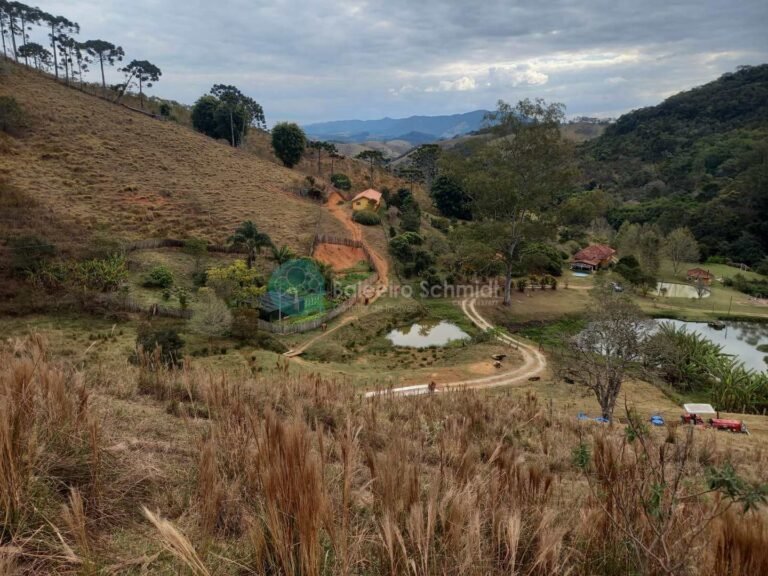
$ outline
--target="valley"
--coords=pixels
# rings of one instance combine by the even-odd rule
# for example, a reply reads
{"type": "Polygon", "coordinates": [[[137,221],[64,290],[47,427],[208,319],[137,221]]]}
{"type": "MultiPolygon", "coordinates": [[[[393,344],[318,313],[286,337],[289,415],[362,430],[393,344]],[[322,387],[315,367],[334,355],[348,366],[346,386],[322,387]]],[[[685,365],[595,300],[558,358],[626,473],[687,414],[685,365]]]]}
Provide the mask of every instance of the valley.
{"type": "Polygon", "coordinates": [[[485,109],[461,115],[299,125],[282,121],[268,129],[260,105],[233,86],[216,85],[191,107],[137,94],[128,85],[103,94],[5,56],[0,62],[0,487],[1,574],[247,574],[430,575],[549,574],[752,576],[767,569],[768,369],[768,247],[763,232],[766,108],[754,105],[765,92],[765,65],[747,68],[614,121],[566,121],[563,105],[534,98],[498,104],[493,125],[482,125],[485,109]],[[683,404],[712,404],[716,419],[735,420],[744,434],[719,431],[712,422],[685,423],[683,404]],[[703,97],[717,104],[695,115],[689,106],[703,97]]]}

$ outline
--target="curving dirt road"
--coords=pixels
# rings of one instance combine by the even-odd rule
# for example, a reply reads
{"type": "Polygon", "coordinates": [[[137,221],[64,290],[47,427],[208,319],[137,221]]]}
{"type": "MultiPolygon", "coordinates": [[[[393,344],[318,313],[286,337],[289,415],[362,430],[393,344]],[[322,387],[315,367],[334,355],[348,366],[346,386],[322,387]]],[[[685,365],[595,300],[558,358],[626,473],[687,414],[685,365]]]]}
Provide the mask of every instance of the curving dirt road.
{"type": "MultiPolygon", "coordinates": [[[[343,199],[335,190],[328,198],[327,205],[329,212],[344,225],[350,233],[352,239],[360,242],[365,246],[373,261],[373,266],[378,276],[377,282],[365,289],[364,294],[367,298],[369,304],[374,302],[377,298],[386,292],[388,288],[388,275],[389,269],[387,260],[379,254],[365,241],[360,225],[353,221],[350,212],[344,208],[343,199]]],[[[300,356],[307,349],[319,340],[330,334],[352,321],[358,319],[357,315],[352,316],[348,315],[332,328],[315,336],[302,344],[282,354],[288,358],[300,356]]]]}
{"type": "Polygon", "coordinates": [[[335,190],[328,198],[327,206],[332,215],[344,225],[350,233],[351,238],[361,242],[367,249],[373,260],[373,265],[378,275],[379,279],[376,285],[376,289],[375,298],[385,291],[389,280],[388,275],[389,269],[387,260],[376,252],[365,240],[362,231],[361,226],[352,220],[351,213],[338,203],[344,200],[335,190]]]}
{"type": "MultiPolygon", "coordinates": [[[[545,355],[535,347],[513,338],[505,334],[498,334],[497,339],[516,349],[523,356],[523,363],[512,370],[485,377],[441,384],[437,391],[444,391],[455,388],[479,389],[513,385],[528,381],[529,378],[539,375],[545,371],[547,364],[545,355]]],[[[410,395],[420,395],[429,393],[428,383],[395,388],[371,391],[365,394],[366,398],[387,395],[405,396],[410,395]]],[[[461,301],[462,312],[478,327],[484,331],[494,327],[478,313],[475,307],[476,299],[472,298],[461,301]]]]}

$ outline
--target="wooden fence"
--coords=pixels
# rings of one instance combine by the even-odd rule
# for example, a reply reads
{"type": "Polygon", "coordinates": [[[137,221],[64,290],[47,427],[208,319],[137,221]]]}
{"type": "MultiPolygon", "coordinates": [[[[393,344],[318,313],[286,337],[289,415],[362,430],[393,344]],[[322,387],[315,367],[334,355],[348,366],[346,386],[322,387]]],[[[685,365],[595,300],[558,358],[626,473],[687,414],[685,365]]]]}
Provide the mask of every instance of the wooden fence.
{"type": "Polygon", "coordinates": [[[192,317],[192,311],[188,309],[173,308],[162,304],[155,304],[147,305],[141,304],[123,295],[105,294],[101,294],[96,297],[97,302],[108,306],[112,309],[121,310],[127,312],[146,314],[150,316],[158,316],[188,319],[192,317]]]}
{"type": "MultiPolygon", "coordinates": [[[[364,253],[367,261],[374,270],[374,274],[357,284],[356,294],[317,318],[303,322],[292,323],[288,322],[269,322],[259,319],[258,324],[259,329],[267,332],[286,335],[305,332],[316,329],[347,311],[366,297],[362,293],[370,286],[378,282],[379,272],[367,247],[363,242],[347,238],[323,234],[316,235],[313,241],[312,252],[318,244],[331,244],[342,245],[361,249],[364,253]]],[[[104,296],[99,300],[112,307],[126,311],[151,315],[179,318],[192,318],[192,311],[173,308],[159,304],[145,306],[123,296],[104,296]]],[[[126,252],[164,248],[179,248],[185,246],[185,240],[166,238],[136,240],[126,243],[122,246],[126,252]]],[[[209,244],[207,248],[208,252],[239,252],[239,250],[224,246],[209,244]]]]}
{"type": "MultiPolygon", "coordinates": [[[[167,238],[158,238],[154,239],[145,239],[128,242],[123,244],[122,248],[125,252],[129,252],[141,250],[148,250],[160,248],[180,248],[186,245],[186,240],[167,238]]],[[[234,247],[212,244],[208,244],[206,248],[208,252],[223,253],[244,253],[244,249],[239,247],[234,247]]]]}
{"type": "Polygon", "coordinates": [[[355,296],[346,300],[320,317],[300,323],[291,323],[285,322],[271,323],[259,319],[259,329],[276,334],[289,334],[300,333],[316,329],[347,311],[365,298],[365,289],[378,282],[379,274],[374,261],[366,245],[360,241],[342,237],[323,234],[315,236],[312,247],[313,254],[317,244],[337,244],[362,249],[368,262],[375,270],[373,274],[364,280],[358,283],[355,296]]]}
{"type": "Polygon", "coordinates": [[[363,293],[366,288],[374,284],[378,281],[378,274],[375,273],[359,283],[355,296],[346,300],[320,317],[300,323],[280,322],[272,323],[260,319],[258,322],[259,329],[265,331],[282,335],[300,333],[316,329],[347,311],[360,302],[365,297],[363,293]]]}

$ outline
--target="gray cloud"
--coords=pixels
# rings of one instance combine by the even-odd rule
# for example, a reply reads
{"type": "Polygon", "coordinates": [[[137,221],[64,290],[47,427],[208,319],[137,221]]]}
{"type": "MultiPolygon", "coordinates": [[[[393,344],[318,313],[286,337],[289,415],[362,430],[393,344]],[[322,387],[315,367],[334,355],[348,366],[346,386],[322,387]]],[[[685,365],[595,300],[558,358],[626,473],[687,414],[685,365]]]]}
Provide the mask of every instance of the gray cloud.
{"type": "Polygon", "coordinates": [[[100,0],[42,0],[42,9],[68,16],[81,24],[83,38],[105,38],[124,46],[128,58],[150,59],[163,69],[163,77],[153,92],[190,104],[216,82],[236,84],[263,104],[270,122],[287,119],[302,121],[446,113],[493,106],[499,98],[511,101],[532,95],[566,103],[569,114],[616,114],[657,101],[675,92],[710,80],[740,64],[768,62],[768,4],[765,0],[610,1],[552,0],[548,2],[488,0],[482,3],[466,0],[391,0],[387,2],[335,0],[219,0],[100,0]]]}

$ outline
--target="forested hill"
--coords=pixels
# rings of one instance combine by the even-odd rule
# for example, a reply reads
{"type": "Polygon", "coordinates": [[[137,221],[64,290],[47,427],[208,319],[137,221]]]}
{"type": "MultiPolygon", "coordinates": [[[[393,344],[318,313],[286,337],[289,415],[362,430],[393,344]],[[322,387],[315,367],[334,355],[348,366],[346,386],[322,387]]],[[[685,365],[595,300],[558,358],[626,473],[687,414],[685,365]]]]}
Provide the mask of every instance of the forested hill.
{"type": "Polygon", "coordinates": [[[721,257],[754,265],[768,256],[768,64],[741,68],[707,84],[673,96],[656,106],[640,109],[624,115],[601,136],[581,147],[581,158],[587,183],[610,191],[619,202],[607,216],[616,227],[624,221],[656,223],[665,231],[678,226],[689,226],[701,244],[703,257],[721,257]]]}

